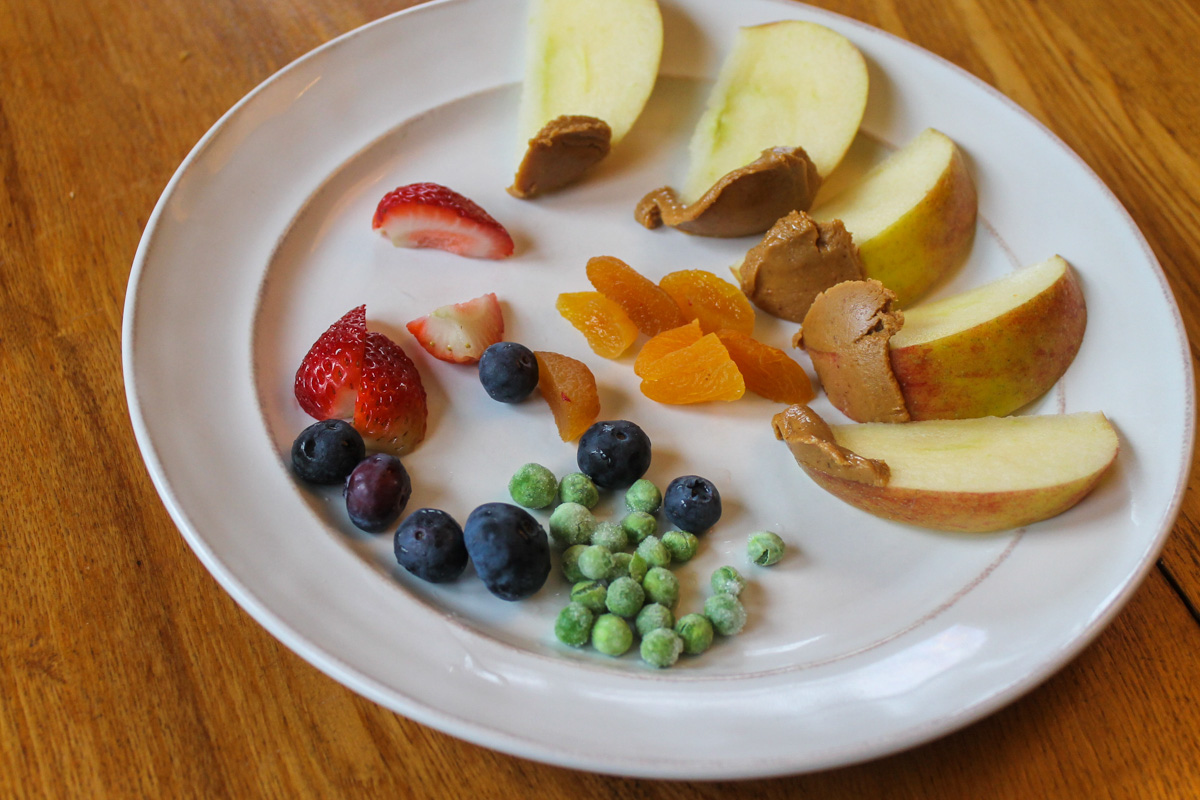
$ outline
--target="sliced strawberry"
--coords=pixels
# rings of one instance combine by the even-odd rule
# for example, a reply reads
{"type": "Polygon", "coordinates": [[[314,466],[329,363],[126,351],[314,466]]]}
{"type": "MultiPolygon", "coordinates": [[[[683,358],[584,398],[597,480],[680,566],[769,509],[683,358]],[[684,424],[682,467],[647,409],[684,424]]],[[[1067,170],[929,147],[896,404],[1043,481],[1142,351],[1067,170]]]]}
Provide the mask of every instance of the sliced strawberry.
{"type": "Polygon", "coordinates": [[[506,229],[473,201],[446,187],[433,183],[417,183],[400,187],[385,195],[377,206],[372,225],[373,229],[379,230],[398,247],[435,248],[474,258],[500,259],[513,255],[514,243],[506,229]]]}
{"type": "Polygon", "coordinates": [[[429,314],[409,322],[406,326],[423,348],[436,358],[453,363],[466,364],[476,364],[486,349],[503,338],[504,324],[500,306],[495,293],[489,293],[462,303],[447,305],[436,309],[429,314]]]}
{"type": "Polygon", "coordinates": [[[401,347],[381,332],[367,332],[361,378],[354,407],[354,426],[362,435],[369,445],[401,455],[408,454],[425,436],[427,412],[426,396],[417,368],[401,347]]]}
{"type": "Polygon", "coordinates": [[[317,419],[348,418],[354,414],[355,399],[361,373],[366,336],[365,307],[360,305],[350,311],[328,328],[312,346],[304,358],[296,374],[294,387],[295,395],[304,411],[317,419]]]}

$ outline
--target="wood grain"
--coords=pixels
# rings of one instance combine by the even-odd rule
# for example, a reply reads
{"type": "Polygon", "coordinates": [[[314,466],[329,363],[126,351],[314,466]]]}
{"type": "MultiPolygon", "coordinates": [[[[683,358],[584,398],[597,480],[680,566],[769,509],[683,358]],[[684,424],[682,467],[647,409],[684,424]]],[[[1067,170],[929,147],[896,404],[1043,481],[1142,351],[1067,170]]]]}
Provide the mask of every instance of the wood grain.
{"type": "MultiPolygon", "coordinates": [[[[808,776],[730,784],[651,782],[589,775],[497,754],[418,725],[350,693],[281,646],[232,602],[187,549],[154,492],[133,439],[121,384],[120,325],[126,281],[139,237],[160,192],[192,145],[239,98],[288,62],[336,35],[413,3],[376,0],[225,0],[143,3],[126,0],[0,1],[0,412],[8,422],[0,443],[4,517],[0,528],[0,790],[3,797],[520,797],[691,798],[695,797],[1108,798],[1200,796],[1200,714],[1194,686],[1200,685],[1200,505],[1194,477],[1160,565],[1098,641],[1048,683],[1000,713],[940,741],[872,763],[808,776]]],[[[1200,230],[1199,13],[1193,2],[1149,0],[829,0],[817,4],[898,34],[960,65],[1015,99],[1066,141],[1109,185],[1145,232],[1182,307],[1191,340],[1200,332],[1200,230]]],[[[1136,380],[1136,364],[1113,364],[1113,380],[1136,380]]]]}

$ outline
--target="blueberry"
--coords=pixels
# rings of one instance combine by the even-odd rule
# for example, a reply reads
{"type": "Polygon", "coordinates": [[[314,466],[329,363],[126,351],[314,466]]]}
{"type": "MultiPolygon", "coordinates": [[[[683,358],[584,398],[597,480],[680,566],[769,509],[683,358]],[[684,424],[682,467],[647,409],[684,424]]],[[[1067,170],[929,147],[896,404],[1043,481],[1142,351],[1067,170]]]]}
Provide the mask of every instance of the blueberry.
{"type": "Polygon", "coordinates": [[[532,351],[519,343],[506,341],[494,344],[486,349],[479,362],[479,377],[485,391],[492,399],[506,403],[516,403],[522,401],[531,394],[538,384],[538,364],[532,351]]]}
{"type": "Polygon", "coordinates": [[[663,510],[672,523],[682,530],[698,535],[717,523],[722,513],[722,506],[719,492],[711,482],[704,478],[692,475],[675,478],[668,486],[664,495],[663,510]]]}
{"type": "Polygon", "coordinates": [[[546,533],[538,522],[526,511],[514,505],[495,502],[479,506],[468,516],[464,529],[465,544],[476,571],[489,591],[505,600],[521,600],[534,594],[544,585],[551,568],[549,543],[546,533]]]}
{"type": "Polygon", "coordinates": [[[467,565],[468,557],[462,529],[450,515],[440,509],[422,508],[409,515],[397,529],[394,539],[394,552],[398,563],[412,574],[426,581],[437,583],[453,581],[461,575],[467,565]]]}
{"type": "Polygon", "coordinates": [[[365,456],[365,444],[360,434],[347,421],[336,419],[318,421],[302,431],[292,445],[291,456],[293,468],[299,478],[309,483],[334,485],[342,482],[365,456]]]}
{"type": "Polygon", "coordinates": [[[598,487],[611,488],[630,485],[643,476],[651,463],[651,444],[649,438],[639,426],[626,420],[596,422],[580,438],[577,454],[577,463],[581,471],[590,477],[598,487]]]}
{"type": "Polygon", "coordinates": [[[408,473],[398,458],[387,454],[375,454],[361,461],[348,476],[343,492],[349,516],[352,522],[362,530],[374,533],[382,531],[391,526],[404,510],[411,494],[411,483],[408,473]]]}

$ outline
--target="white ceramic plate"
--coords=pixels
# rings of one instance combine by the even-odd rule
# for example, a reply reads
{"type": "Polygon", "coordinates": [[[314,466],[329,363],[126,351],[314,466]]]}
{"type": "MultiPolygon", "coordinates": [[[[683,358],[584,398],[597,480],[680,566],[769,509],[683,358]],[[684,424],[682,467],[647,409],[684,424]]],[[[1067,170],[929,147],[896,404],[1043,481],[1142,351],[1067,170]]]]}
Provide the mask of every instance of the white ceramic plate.
{"type": "MultiPolygon", "coordinates": [[[[727,779],[813,770],[875,757],[923,742],[980,718],[1035,686],[1084,647],[1117,612],[1151,565],[1177,512],[1193,441],[1191,368],[1176,306],[1147,244],[1116,200],[1077,157],[1026,114],[976,79],[907,43],[842,17],[779,0],[663,0],[667,37],[660,85],[633,133],[588,182],[544,200],[521,203],[503,192],[512,173],[524,8],[522,0],[446,0],[396,15],[341,37],[281,71],[223,116],[183,162],[154,211],[136,256],[124,319],[124,369],[131,415],[150,473],[171,515],[203,563],[244,608],[291,648],[345,685],[416,720],[501,751],[584,769],[645,776],[727,779]],[[616,254],[654,278],[681,267],[723,271],[753,242],[700,239],[635,225],[631,207],[645,190],[681,179],[687,139],[735,27],[791,17],[815,20],[849,36],[869,59],[872,85],[864,131],[837,179],[843,180],[930,125],[962,143],[978,182],[982,220],[972,258],[942,293],[975,285],[1058,252],[1082,275],[1090,313],[1086,341],[1066,377],[1031,412],[1103,410],[1120,430],[1123,447],[1116,469],[1080,507],[1026,530],[983,536],[950,536],[883,522],[843,505],[814,487],[770,433],[771,404],[759,398],[699,407],[660,407],[641,398],[629,363],[600,360],[552,307],[557,292],[589,289],[582,267],[592,254],[616,254]],[[391,334],[418,361],[432,405],[428,439],[406,462],[415,480],[411,507],[440,506],[462,520],[477,503],[505,499],[507,479],[520,464],[535,460],[562,474],[574,469],[574,447],[560,442],[541,399],[510,407],[486,399],[471,370],[427,358],[402,326],[414,316],[489,291],[502,297],[510,338],[584,359],[598,375],[605,417],[636,419],[656,443],[650,477],[660,485],[691,471],[714,479],[726,499],[726,513],[693,562],[681,568],[684,611],[700,608],[712,568],[733,562],[751,578],[746,632],[666,671],[557,645],[551,627],[568,589],[556,576],[534,600],[510,604],[491,597],[470,572],[449,587],[426,586],[393,567],[390,538],[355,533],[332,492],[311,492],[291,480],[283,454],[307,421],[291,396],[291,376],[310,343],[343,312],[365,301],[370,325],[391,334]],[[439,252],[396,250],[368,228],[375,202],[395,185],[439,181],[475,199],[513,231],[518,255],[505,262],[471,261],[439,252]],[[777,531],[791,547],[786,561],[768,570],[745,564],[745,539],[756,528],[777,531]]],[[[758,336],[784,346],[795,327],[760,315],[758,336]]]]}

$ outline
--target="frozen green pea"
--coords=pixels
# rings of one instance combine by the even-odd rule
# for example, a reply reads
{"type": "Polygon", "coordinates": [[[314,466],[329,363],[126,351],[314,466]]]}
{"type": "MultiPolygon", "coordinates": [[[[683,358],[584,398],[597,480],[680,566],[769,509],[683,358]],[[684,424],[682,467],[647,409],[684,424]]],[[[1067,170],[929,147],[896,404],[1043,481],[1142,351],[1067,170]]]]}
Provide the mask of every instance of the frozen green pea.
{"type": "Polygon", "coordinates": [[[634,555],[625,552],[612,553],[613,567],[608,579],[613,580],[620,577],[629,577],[629,567],[634,555]]]}
{"type": "Polygon", "coordinates": [[[652,514],[658,511],[661,506],[662,498],[660,490],[649,480],[643,478],[637,480],[627,489],[625,497],[627,508],[633,512],[644,512],[652,514]]]}
{"type": "Polygon", "coordinates": [[[620,524],[627,534],[630,541],[634,544],[639,544],[646,538],[657,534],[658,526],[657,520],[652,514],[641,511],[635,511],[626,515],[620,524]]]}
{"type": "Polygon", "coordinates": [[[657,536],[648,536],[636,547],[636,553],[642,557],[649,565],[663,567],[670,563],[671,557],[670,552],[657,536]]]}
{"type": "Polygon", "coordinates": [[[642,660],[654,667],[661,668],[669,667],[675,664],[684,648],[684,644],[680,636],[672,628],[659,628],[653,630],[642,639],[640,647],[640,653],[642,660]]]}
{"type": "Polygon", "coordinates": [[[649,568],[648,562],[639,554],[635,552],[630,557],[628,564],[628,576],[640,583],[643,581],[649,568]]]}
{"type": "Polygon", "coordinates": [[[736,596],[726,594],[714,594],[707,599],[704,606],[704,614],[718,633],[728,636],[734,635],[740,632],[746,623],[747,615],[744,607],[736,596]]]}
{"type": "Polygon", "coordinates": [[[608,611],[621,617],[630,618],[638,614],[645,602],[646,595],[642,586],[627,576],[614,580],[608,587],[605,603],[608,611]]]}
{"type": "Polygon", "coordinates": [[[674,615],[668,607],[657,603],[647,603],[638,613],[635,620],[635,627],[641,636],[647,635],[650,631],[660,628],[670,628],[674,626],[674,615]]]}
{"type": "Polygon", "coordinates": [[[575,503],[590,509],[594,508],[599,501],[599,494],[597,488],[589,476],[581,472],[575,472],[564,476],[559,485],[558,490],[561,501],[565,503],[575,503]]]}
{"type": "Polygon", "coordinates": [[[610,575],[613,568],[612,553],[606,548],[594,545],[586,547],[584,551],[579,554],[578,565],[580,572],[587,578],[593,580],[606,580],[610,575]]]}
{"type": "Polygon", "coordinates": [[[679,530],[673,530],[665,533],[660,539],[669,552],[673,561],[685,562],[691,559],[696,553],[698,549],[698,538],[692,533],[679,530]]]}
{"type": "Polygon", "coordinates": [[[684,652],[690,655],[696,655],[702,653],[711,645],[714,635],[713,627],[709,620],[703,615],[692,613],[682,617],[676,622],[674,629],[683,641],[684,652]]]}
{"type": "Polygon", "coordinates": [[[619,525],[605,520],[597,524],[591,536],[591,544],[607,547],[613,554],[625,550],[629,545],[627,534],[619,525]]]}
{"type": "Polygon", "coordinates": [[[592,625],[592,643],[596,650],[609,656],[619,656],[625,653],[631,647],[633,640],[633,634],[627,622],[615,614],[607,613],[598,617],[592,625]]]}
{"type": "Polygon", "coordinates": [[[784,555],[785,543],[777,534],[767,531],[754,532],[749,536],[747,548],[749,557],[751,561],[761,566],[770,566],[779,562],[784,555]]]}
{"type": "Polygon", "coordinates": [[[719,594],[723,593],[735,596],[739,596],[746,586],[745,580],[733,566],[723,566],[715,570],[711,578],[711,587],[714,593],[719,594]]]}
{"type": "Polygon", "coordinates": [[[594,612],[602,612],[607,608],[605,604],[607,589],[604,584],[594,580],[584,580],[573,584],[570,594],[571,601],[580,604],[594,612]]]}
{"type": "Polygon", "coordinates": [[[550,536],[562,545],[571,545],[588,544],[597,522],[589,509],[580,504],[565,502],[556,507],[549,518],[548,524],[550,536]]]}
{"type": "Polygon", "coordinates": [[[587,547],[587,545],[575,545],[565,549],[562,554],[561,561],[562,572],[568,581],[573,584],[585,580],[585,577],[578,567],[578,558],[587,547]]]}
{"type": "Polygon", "coordinates": [[[649,569],[642,583],[646,596],[650,602],[660,604],[673,609],[678,604],[680,589],[679,581],[671,571],[663,567],[656,566],[649,569]]]}
{"type": "Polygon", "coordinates": [[[591,610],[579,603],[572,602],[561,610],[556,620],[555,627],[556,638],[561,642],[573,647],[581,647],[588,643],[594,622],[594,616],[591,610]]]}
{"type": "Polygon", "coordinates": [[[512,499],[520,506],[537,509],[547,507],[553,503],[558,493],[558,480],[548,468],[536,463],[528,463],[521,467],[510,480],[508,487],[512,499]]]}

